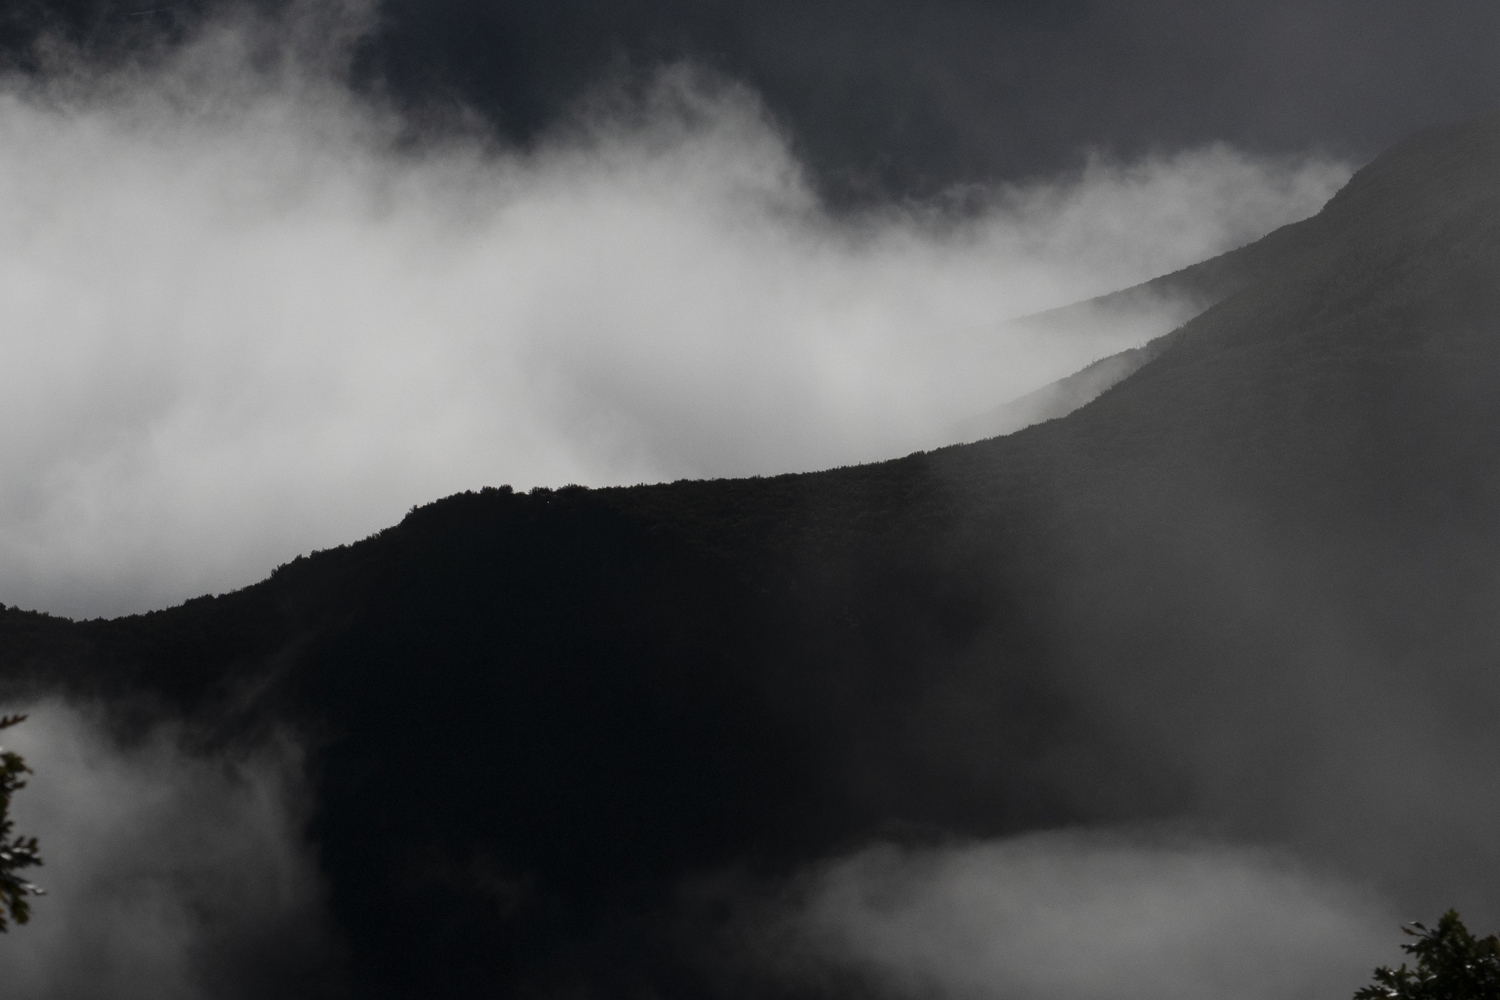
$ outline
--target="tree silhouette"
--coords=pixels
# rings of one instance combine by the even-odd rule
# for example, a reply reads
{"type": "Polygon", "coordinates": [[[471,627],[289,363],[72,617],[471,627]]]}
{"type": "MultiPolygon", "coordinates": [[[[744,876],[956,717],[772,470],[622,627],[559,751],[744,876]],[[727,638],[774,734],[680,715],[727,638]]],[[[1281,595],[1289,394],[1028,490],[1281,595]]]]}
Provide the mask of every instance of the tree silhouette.
{"type": "Polygon", "coordinates": [[[1484,938],[1475,938],[1465,927],[1456,911],[1448,910],[1433,929],[1417,922],[1401,930],[1418,940],[1402,945],[1402,950],[1415,957],[1415,968],[1410,969],[1403,963],[1397,970],[1382,966],[1374,971],[1375,982],[1356,992],[1353,1000],[1494,1000],[1500,996],[1500,938],[1493,934],[1484,938]]]}
{"type": "MultiPolygon", "coordinates": [[[[20,755],[0,748],[0,933],[8,931],[10,923],[25,924],[30,918],[29,896],[43,894],[41,889],[20,875],[27,868],[41,865],[36,837],[12,836],[13,823],[8,814],[12,794],[26,785],[22,775],[31,773],[20,755]]],[[[8,728],[24,720],[25,716],[0,717],[0,729],[8,728]]]]}

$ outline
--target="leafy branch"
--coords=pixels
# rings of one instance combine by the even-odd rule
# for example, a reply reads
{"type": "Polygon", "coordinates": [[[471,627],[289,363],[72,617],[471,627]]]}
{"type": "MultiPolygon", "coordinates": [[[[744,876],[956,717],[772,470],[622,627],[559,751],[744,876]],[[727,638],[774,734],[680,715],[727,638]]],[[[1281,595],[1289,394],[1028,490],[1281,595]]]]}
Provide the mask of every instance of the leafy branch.
{"type": "Polygon", "coordinates": [[[1433,929],[1417,922],[1401,930],[1418,940],[1402,945],[1402,950],[1415,958],[1415,968],[1409,968],[1404,962],[1397,970],[1382,966],[1373,972],[1375,982],[1355,993],[1354,1000],[1494,1000],[1500,996],[1500,938],[1493,934],[1484,938],[1475,938],[1465,927],[1456,911],[1448,910],[1433,929]]]}
{"type": "MultiPolygon", "coordinates": [[[[26,785],[23,775],[32,773],[20,755],[0,748],[0,933],[8,931],[10,923],[25,924],[30,918],[29,896],[44,894],[43,890],[20,875],[25,869],[41,865],[36,837],[13,836],[13,823],[8,814],[12,794],[26,785]]],[[[0,717],[0,729],[9,728],[24,720],[26,715],[0,717]]]]}

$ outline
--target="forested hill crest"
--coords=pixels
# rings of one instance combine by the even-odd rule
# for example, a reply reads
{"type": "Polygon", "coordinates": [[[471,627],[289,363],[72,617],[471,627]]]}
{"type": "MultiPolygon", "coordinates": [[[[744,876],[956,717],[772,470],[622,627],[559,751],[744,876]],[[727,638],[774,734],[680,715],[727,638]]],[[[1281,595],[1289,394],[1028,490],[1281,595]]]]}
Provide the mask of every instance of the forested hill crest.
{"type": "MultiPolygon", "coordinates": [[[[1436,270],[1473,249],[1492,251],[1500,224],[1500,190],[1492,173],[1500,163],[1500,125],[1493,119],[1434,128],[1408,139],[1359,171],[1316,217],[1283,228],[1253,244],[1156,280],[1161,283],[1235,293],[1262,281],[1304,289],[1304,295],[1322,296],[1318,309],[1343,313],[1347,329],[1351,300],[1362,300],[1366,309],[1403,294],[1413,305],[1440,289],[1381,289],[1391,275],[1370,268],[1335,295],[1314,281],[1346,280],[1372,253],[1402,254],[1409,267],[1436,270]],[[1413,245],[1445,240],[1430,256],[1412,257],[1413,245]]],[[[861,518],[881,522],[921,497],[931,503],[933,461],[988,476],[991,487],[1027,477],[1010,467],[1034,450],[1035,428],[976,446],[957,446],[872,465],[743,480],[698,481],[586,491],[579,487],[537,491],[531,501],[553,507],[592,491],[654,531],[675,529],[705,545],[722,538],[727,554],[783,537],[795,524],[814,534],[819,528],[803,519],[825,513],[824,531],[857,530],[861,518]]],[[[1073,436],[1120,422],[1121,397],[1149,395],[1158,376],[1206,353],[1249,348],[1243,329],[1277,330],[1277,311],[1260,302],[1204,316],[1166,339],[1174,345],[1191,336],[1199,349],[1180,349],[1128,387],[1073,418],[1073,436]],[[1227,327],[1233,344],[1211,332],[1227,327]]],[[[275,604],[285,610],[307,603],[300,589],[328,590],[321,573],[345,579],[359,574],[347,567],[408,522],[361,542],[317,553],[280,568],[266,581],[230,595],[199,597],[183,606],[119,620],[137,625],[148,619],[167,629],[220,603],[251,604],[266,590],[286,591],[275,604]]],[[[502,503],[526,502],[506,489],[459,495],[415,511],[409,521],[431,517],[463,531],[435,509],[462,504],[482,520],[484,507],[466,499],[475,496],[502,503]]],[[[1444,281],[1464,293],[1450,300],[1450,319],[1457,319],[1465,306],[1482,312],[1485,274],[1478,271],[1464,288],[1465,260],[1444,281]]],[[[51,618],[45,627],[30,613],[21,613],[12,626],[22,632],[64,629],[64,619],[51,618]]],[[[1278,312],[1288,313],[1307,304],[1283,303],[1278,312]]],[[[1055,423],[1040,434],[1059,434],[1065,428],[1055,423]]],[[[101,622],[79,623],[105,632],[101,622]]]]}
{"type": "MultiPolygon", "coordinates": [[[[771,878],[878,837],[986,836],[1056,825],[1188,816],[1244,836],[1275,837],[1333,851],[1296,803],[1347,794],[1354,768],[1420,750],[1400,714],[1423,684],[1474,704],[1500,703],[1489,666],[1500,644],[1500,248],[1500,121],[1489,119],[1416,135],[1361,170],[1320,214],[1195,272],[1216,281],[1216,303],[1169,338],[1151,363],[1074,414],[1003,437],[881,463],[810,474],[591,490],[479,491],[430,503],[371,539],[294,561],[254,587],[143,616],[76,623],[9,609],[0,615],[0,666],[13,685],[140,693],[240,732],[289,716],[316,734],[317,835],[358,996],[477,996],[538,991],[734,996],[720,969],[733,939],[736,897],[683,902],[685,877],[732,869],[771,878]],[[533,889],[501,908],[464,883],[462,867],[480,855],[533,889]],[[726,935],[680,933],[703,904],[726,935]],[[1331,691],[1362,691],[1356,720],[1331,691]],[[418,860],[453,876],[412,880],[418,860]],[[429,926],[402,918],[410,912],[443,914],[429,926]],[[1271,790],[1266,774],[1297,776],[1271,790]]],[[[1400,831],[1400,811],[1424,803],[1422,769],[1402,763],[1369,826],[1400,831]]],[[[1477,849],[1454,828],[1430,833],[1453,858],[1477,849]]]]}

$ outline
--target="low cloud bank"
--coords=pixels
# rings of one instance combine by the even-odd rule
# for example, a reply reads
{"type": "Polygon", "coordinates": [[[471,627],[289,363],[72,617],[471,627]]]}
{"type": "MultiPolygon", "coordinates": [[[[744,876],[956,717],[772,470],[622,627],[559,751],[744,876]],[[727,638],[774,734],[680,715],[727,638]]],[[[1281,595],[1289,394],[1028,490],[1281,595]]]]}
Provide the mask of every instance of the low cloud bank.
{"type": "Polygon", "coordinates": [[[1212,843],[1156,841],[1112,834],[1055,832],[919,851],[880,845],[821,867],[805,878],[777,939],[785,975],[808,982],[853,976],[880,995],[968,1000],[1014,997],[1045,1000],[1286,1000],[1346,997],[1368,980],[1371,967],[1394,959],[1397,919],[1379,899],[1267,851],[1212,843]]]}
{"type": "Polygon", "coordinates": [[[354,33],[240,21],[215,24],[149,68],[94,73],[60,60],[50,80],[0,80],[0,297],[6,311],[0,384],[0,601],[75,615],[127,613],[251,582],[300,552],[352,540],[397,520],[408,506],[478,485],[593,485],[804,470],[894,456],[945,443],[946,428],[1174,325],[1177,305],[1164,302],[1161,320],[1045,337],[1002,321],[1132,284],[1214,254],[1316,210],[1349,174],[1341,163],[1260,159],[1218,145],[1123,164],[1099,159],[1068,177],[836,217],[823,209],[787,141],[750,90],[681,65],[665,69],[643,91],[603,88],[532,150],[500,150],[473,136],[411,143],[408,124],[343,87],[332,54],[306,40],[354,33]]]}
{"type": "Polygon", "coordinates": [[[298,753],[291,744],[269,745],[240,759],[206,758],[184,752],[175,730],[166,726],[125,747],[109,736],[98,713],[50,701],[18,708],[31,717],[5,734],[7,747],[20,752],[37,774],[12,802],[17,831],[38,837],[45,864],[32,876],[48,893],[34,902],[32,921],[0,938],[0,961],[7,1000],[234,1000],[238,998],[320,996],[332,984],[334,948],[323,919],[320,877],[300,830],[306,801],[298,753]]]}

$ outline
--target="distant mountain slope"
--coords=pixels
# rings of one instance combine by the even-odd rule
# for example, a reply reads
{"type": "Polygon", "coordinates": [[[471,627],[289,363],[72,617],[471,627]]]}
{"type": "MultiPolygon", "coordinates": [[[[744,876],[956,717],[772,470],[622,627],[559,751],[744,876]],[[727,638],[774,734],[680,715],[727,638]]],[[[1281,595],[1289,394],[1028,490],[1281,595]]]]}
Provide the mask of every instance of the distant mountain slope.
{"type": "MultiPolygon", "coordinates": [[[[1403,144],[1380,159],[1378,174],[1365,170],[1359,184],[1329,218],[1318,217],[1285,226],[1250,244],[1129,288],[1010,322],[1046,334],[1065,336],[1107,324],[1139,327],[1152,340],[1169,332],[1156,327],[1179,316],[1183,323],[1256,282],[1295,272],[1303,260],[1318,257],[1335,228],[1358,226],[1352,220],[1367,208],[1391,216],[1383,220],[1386,225],[1418,225],[1425,205],[1411,201],[1413,181],[1425,173],[1444,168],[1424,145],[1403,144]]],[[[954,428],[954,441],[966,442],[1009,433],[1031,424],[1061,417],[1086,404],[1157,356],[1165,344],[1150,343],[1108,356],[1073,374],[979,415],[954,428]]],[[[1481,182],[1478,176],[1452,178],[1460,185],[1481,182]]]]}
{"type": "Polygon", "coordinates": [[[1009,321],[1006,326],[1045,337],[1081,338],[1109,329],[1117,344],[1120,331],[1134,332],[1141,346],[1110,354],[1074,373],[960,423],[952,429],[950,440],[958,444],[1010,433],[1032,424],[1062,417],[1088,403],[1155,357],[1165,345],[1155,341],[1219,302],[1271,274],[1294,269],[1296,257],[1316,245],[1318,228],[1308,220],[1281,228],[1255,242],[1141,284],[1076,303],[1009,321]]]}
{"type": "Polygon", "coordinates": [[[1106,390],[1138,370],[1160,353],[1159,338],[1140,347],[1129,349],[1103,358],[1070,375],[995,408],[954,428],[952,440],[963,443],[1011,433],[1033,424],[1063,417],[1095,399],[1106,390]]]}
{"type": "Polygon", "coordinates": [[[357,996],[631,995],[654,996],[826,995],[820,982],[788,983],[736,964],[735,942],[754,913],[754,887],[877,838],[983,837],[1062,824],[1174,820],[1253,842],[1282,844],[1385,890],[1411,910],[1457,905],[1481,924],[1500,919],[1493,762],[1500,758],[1500,382],[1500,121],[1431,129],[1362,169],[1321,213],[1185,277],[1223,298],[1161,343],[1157,358],[1071,415],[985,442],[817,474],[614,489],[467,493],[426,506],[370,540],[296,561],[253,588],[138,618],[74,623],[11,609],[0,615],[0,664],[13,685],[140,693],[218,724],[211,738],[231,739],[279,717],[317,734],[317,836],[357,996]]]}

